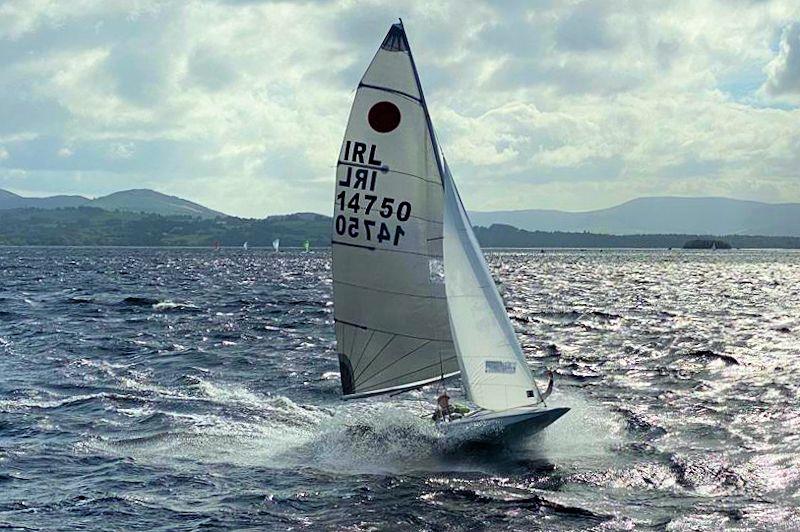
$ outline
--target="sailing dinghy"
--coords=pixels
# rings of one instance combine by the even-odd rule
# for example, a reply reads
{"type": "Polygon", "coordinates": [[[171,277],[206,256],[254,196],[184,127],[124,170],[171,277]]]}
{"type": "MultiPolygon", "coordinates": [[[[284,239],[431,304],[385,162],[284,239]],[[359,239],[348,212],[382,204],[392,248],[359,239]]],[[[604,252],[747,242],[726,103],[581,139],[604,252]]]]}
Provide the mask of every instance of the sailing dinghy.
{"type": "Polygon", "coordinates": [[[438,424],[446,434],[459,433],[470,439],[494,439],[510,433],[527,434],[538,432],[569,411],[565,408],[546,408],[545,400],[552,388],[552,378],[544,395],[539,392],[475,236],[450,171],[438,144],[402,21],[392,25],[357,88],[337,166],[337,178],[332,237],[332,261],[336,338],[344,400],[408,391],[460,375],[467,399],[476,409],[456,420],[446,416],[438,424]]]}

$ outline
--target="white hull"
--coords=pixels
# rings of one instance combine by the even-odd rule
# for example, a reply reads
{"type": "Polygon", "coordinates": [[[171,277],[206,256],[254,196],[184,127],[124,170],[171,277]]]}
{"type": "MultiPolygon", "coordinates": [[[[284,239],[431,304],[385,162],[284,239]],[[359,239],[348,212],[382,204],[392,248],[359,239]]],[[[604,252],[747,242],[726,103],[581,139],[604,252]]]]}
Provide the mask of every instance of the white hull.
{"type": "Polygon", "coordinates": [[[483,410],[456,420],[438,422],[437,425],[447,437],[466,443],[502,443],[518,437],[530,436],[544,429],[570,410],[566,408],[543,409],[528,407],[522,407],[500,412],[495,412],[483,410]]]}

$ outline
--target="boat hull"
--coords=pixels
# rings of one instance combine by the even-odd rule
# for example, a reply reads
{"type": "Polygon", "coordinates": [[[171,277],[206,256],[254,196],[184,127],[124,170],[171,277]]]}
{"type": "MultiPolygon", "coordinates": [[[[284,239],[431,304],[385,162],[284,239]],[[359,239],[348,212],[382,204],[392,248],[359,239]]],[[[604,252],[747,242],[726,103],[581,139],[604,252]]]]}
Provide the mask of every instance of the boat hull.
{"type": "Polygon", "coordinates": [[[560,408],[544,409],[523,407],[500,412],[480,411],[472,415],[451,421],[439,422],[438,426],[448,439],[464,443],[508,443],[516,439],[533,435],[539,432],[568,412],[570,408],[560,408]]]}

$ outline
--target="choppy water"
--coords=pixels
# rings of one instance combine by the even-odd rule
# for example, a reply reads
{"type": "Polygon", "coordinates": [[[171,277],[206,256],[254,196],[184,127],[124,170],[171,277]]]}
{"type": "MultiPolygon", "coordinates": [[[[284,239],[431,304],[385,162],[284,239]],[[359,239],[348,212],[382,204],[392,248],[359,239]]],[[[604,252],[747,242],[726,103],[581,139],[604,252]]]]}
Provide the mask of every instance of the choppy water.
{"type": "Polygon", "coordinates": [[[63,249],[0,248],[0,528],[194,529],[198,527],[282,529],[622,529],[695,530],[800,528],[800,253],[779,251],[729,252],[552,251],[545,253],[492,253],[489,258],[505,285],[509,309],[533,368],[556,367],[559,378],[552,402],[573,410],[544,433],[515,450],[460,452],[451,448],[420,415],[432,407],[433,391],[417,392],[388,400],[341,403],[333,336],[329,255],[253,250],[63,249]],[[352,431],[352,424],[370,424],[375,431],[352,431]]]}

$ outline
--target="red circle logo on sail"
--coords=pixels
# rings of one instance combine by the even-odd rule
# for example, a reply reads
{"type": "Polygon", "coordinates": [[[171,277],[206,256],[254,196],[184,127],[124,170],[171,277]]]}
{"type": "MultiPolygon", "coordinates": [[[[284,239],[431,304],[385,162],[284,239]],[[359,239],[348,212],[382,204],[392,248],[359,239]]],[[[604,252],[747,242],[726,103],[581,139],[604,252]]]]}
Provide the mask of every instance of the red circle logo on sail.
{"type": "Polygon", "coordinates": [[[401,120],[401,115],[397,105],[387,101],[383,101],[373,105],[368,114],[368,121],[372,129],[380,133],[387,133],[392,131],[397,128],[401,120]]]}

